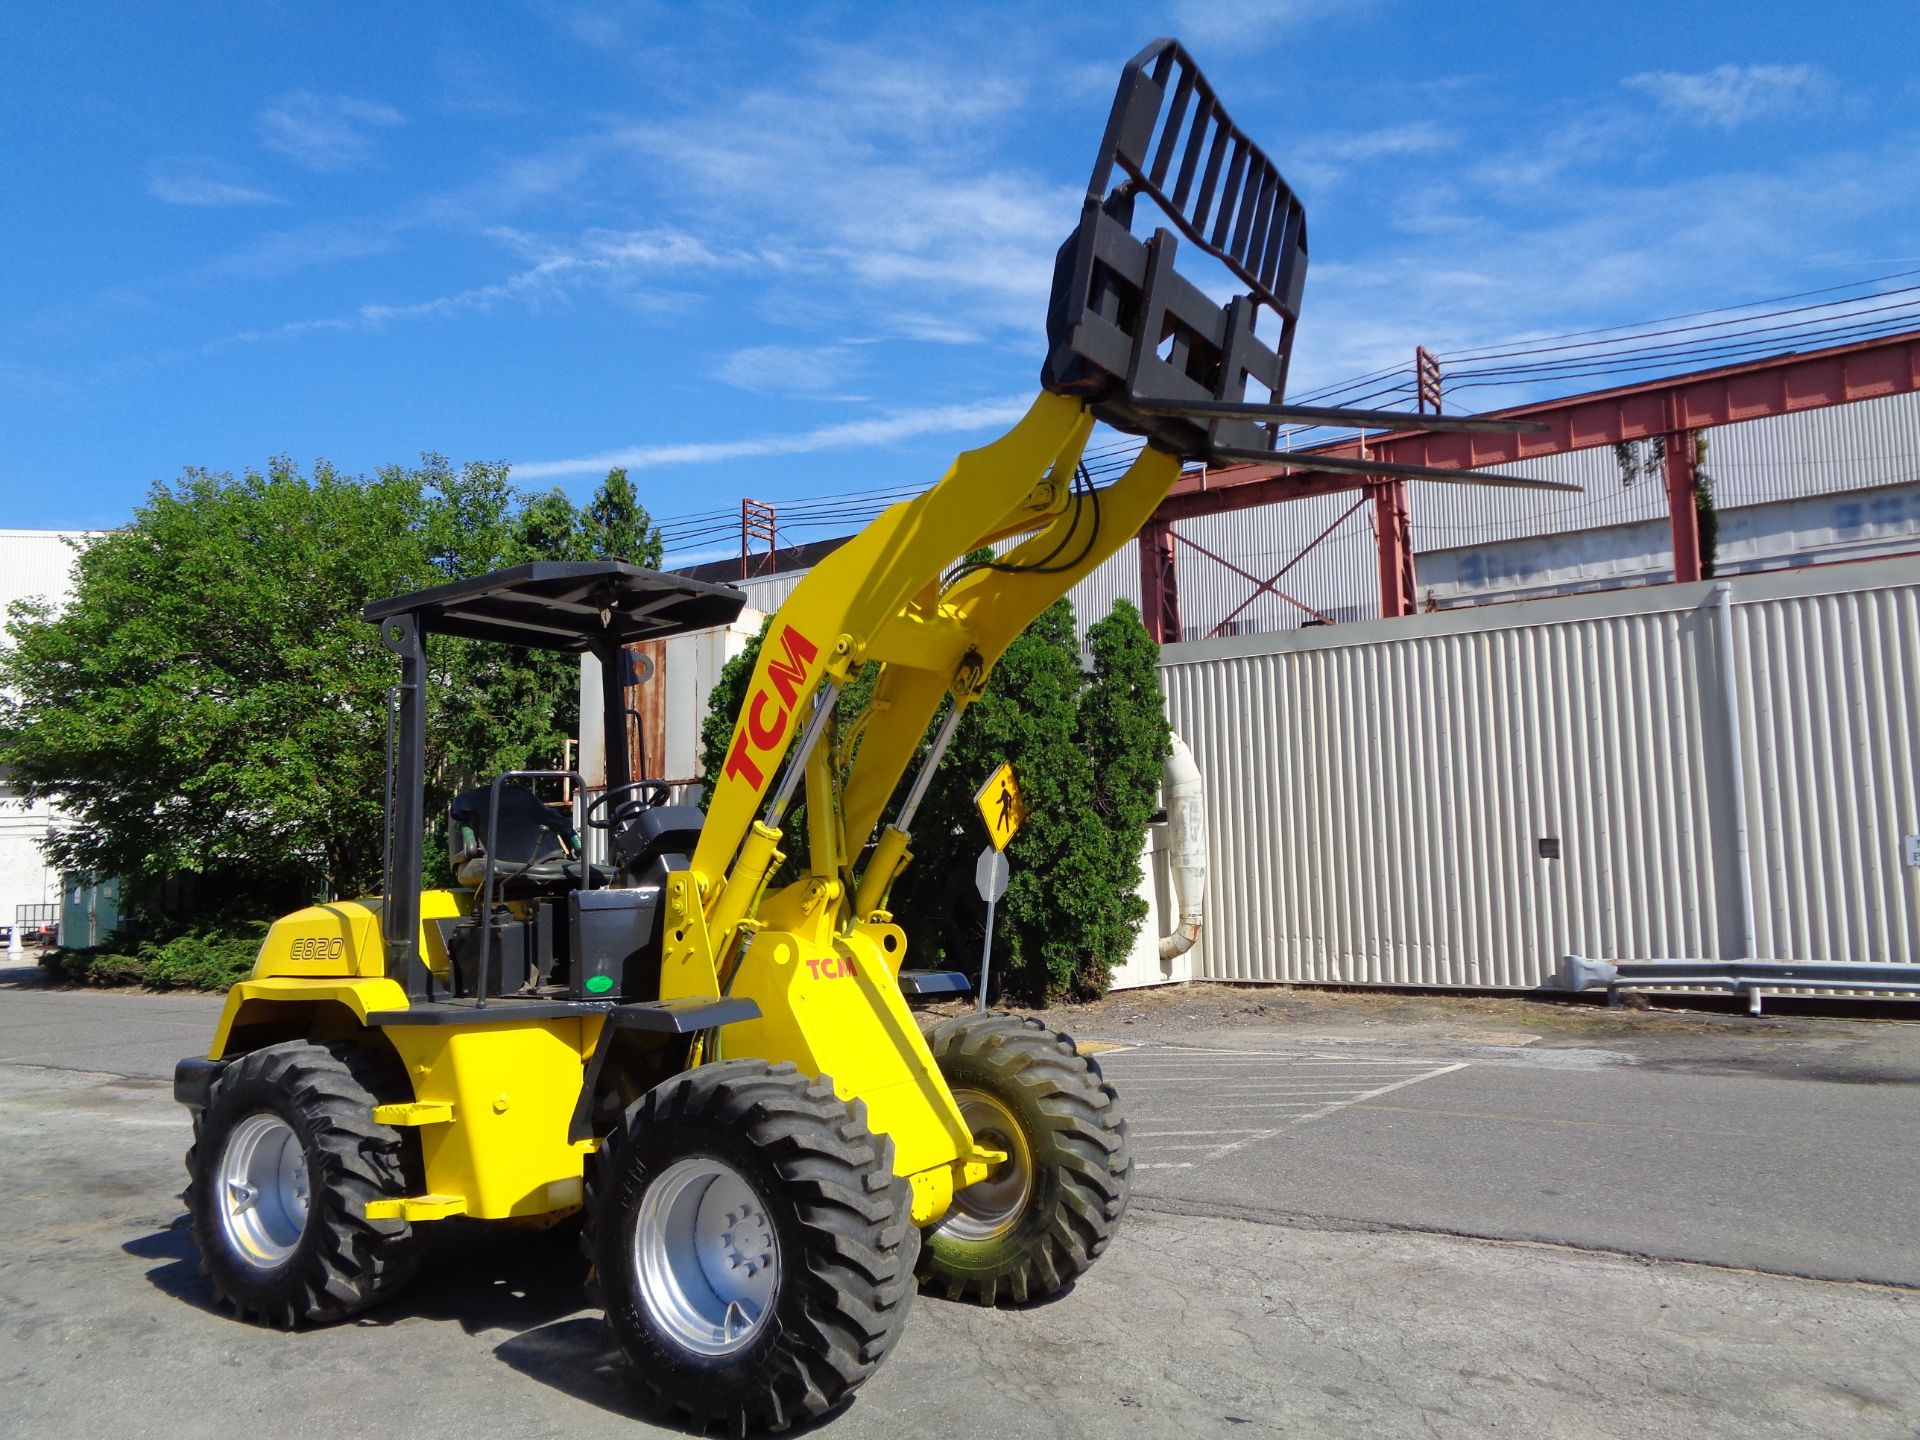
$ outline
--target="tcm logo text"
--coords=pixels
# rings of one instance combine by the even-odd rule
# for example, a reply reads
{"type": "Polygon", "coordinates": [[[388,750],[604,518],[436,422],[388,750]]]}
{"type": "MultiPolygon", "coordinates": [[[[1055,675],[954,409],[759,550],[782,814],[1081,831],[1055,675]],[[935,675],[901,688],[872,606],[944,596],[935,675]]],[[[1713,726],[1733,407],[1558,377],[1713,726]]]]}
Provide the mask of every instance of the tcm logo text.
{"type": "Polygon", "coordinates": [[[854,962],[851,957],[838,957],[810,958],[806,961],[813,979],[853,978],[856,973],[854,962]]]}
{"type": "Polygon", "coordinates": [[[769,752],[783,739],[800,688],[804,685],[808,665],[817,657],[817,647],[790,625],[785,625],[779,638],[780,654],[769,656],[765,683],[750,694],[744,709],[742,726],[735,737],[723,771],[728,777],[744,779],[757,790],[765,784],[765,774],[757,757],[769,752]]]}

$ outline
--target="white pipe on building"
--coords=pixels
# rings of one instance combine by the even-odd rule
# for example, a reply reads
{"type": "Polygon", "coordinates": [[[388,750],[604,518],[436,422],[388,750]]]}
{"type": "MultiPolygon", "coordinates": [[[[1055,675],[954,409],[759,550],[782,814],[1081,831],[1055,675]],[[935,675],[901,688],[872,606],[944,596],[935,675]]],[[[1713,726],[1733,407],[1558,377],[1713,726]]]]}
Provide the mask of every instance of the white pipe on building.
{"type": "Polygon", "coordinates": [[[1165,962],[1190,950],[1201,934],[1208,859],[1203,779],[1187,744],[1175,733],[1163,772],[1163,795],[1166,807],[1171,879],[1179,917],[1175,930],[1159,939],[1159,957],[1165,962]]]}

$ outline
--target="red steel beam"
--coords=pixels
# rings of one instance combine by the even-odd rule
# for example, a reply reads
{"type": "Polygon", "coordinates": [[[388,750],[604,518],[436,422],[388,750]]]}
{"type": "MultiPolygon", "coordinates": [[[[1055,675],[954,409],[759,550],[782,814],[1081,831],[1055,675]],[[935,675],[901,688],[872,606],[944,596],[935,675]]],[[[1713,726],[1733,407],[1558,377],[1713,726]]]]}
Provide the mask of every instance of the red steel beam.
{"type": "Polygon", "coordinates": [[[1170,522],[1151,518],[1139,533],[1139,549],[1143,620],[1153,640],[1161,644],[1173,643],[1183,639],[1179,602],[1174,545],[1175,537],[1170,522]]]}
{"type": "Polygon", "coordinates": [[[1406,480],[1397,480],[1373,487],[1374,520],[1379,576],[1380,613],[1382,618],[1393,618],[1415,614],[1417,610],[1415,576],[1406,480]]]}
{"type": "MultiPolygon", "coordinates": [[[[1788,355],[1492,412],[1496,416],[1535,419],[1550,427],[1543,433],[1516,435],[1448,433],[1414,430],[1366,438],[1367,454],[1381,460],[1455,468],[1479,468],[1660,435],[1681,435],[1700,428],[1920,391],[1920,331],[1822,350],[1788,355]]],[[[1153,518],[1171,521],[1360,488],[1372,483],[1364,476],[1311,470],[1312,451],[1301,451],[1302,469],[1247,464],[1190,473],[1181,478],[1153,518]]],[[[1335,457],[1360,454],[1357,439],[1315,449],[1335,457]]]]}
{"type": "Polygon", "coordinates": [[[1687,583],[1703,578],[1703,554],[1699,529],[1698,507],[1694,493],[1696,448],[1690,431],[1666,436],[1663,470],[1669,518],[1675,582],[1687,583]]]}

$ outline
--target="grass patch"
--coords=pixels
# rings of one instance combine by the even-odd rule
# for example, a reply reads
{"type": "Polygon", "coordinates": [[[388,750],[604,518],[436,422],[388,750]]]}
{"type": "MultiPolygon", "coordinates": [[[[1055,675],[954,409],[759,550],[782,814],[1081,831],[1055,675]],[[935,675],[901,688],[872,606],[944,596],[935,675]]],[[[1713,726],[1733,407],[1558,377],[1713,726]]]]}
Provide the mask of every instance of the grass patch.
{"type": "Polygon", "coordinates": [[[192,929],[168,938],[119,943],[91,950],[55,949],[43,955],[39,963],[53,979],[68,984],[98,987],[142,987],[159,990],[223,991],[251,973],[267,928],[267,922],[238,922],[221,926],[192,929]]]}

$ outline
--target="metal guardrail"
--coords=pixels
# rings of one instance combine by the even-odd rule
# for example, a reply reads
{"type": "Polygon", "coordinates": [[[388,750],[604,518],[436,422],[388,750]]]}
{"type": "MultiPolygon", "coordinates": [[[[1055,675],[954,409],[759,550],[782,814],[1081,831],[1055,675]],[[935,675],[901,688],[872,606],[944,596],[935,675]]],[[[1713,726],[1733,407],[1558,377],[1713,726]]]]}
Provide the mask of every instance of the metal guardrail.
{"type": "Polygon", "coordinates": [[[1920,964],[1851,962],[1653,960],[1609,962],[1568,954],[1553,978],[1552,987],[1577,992],[1605,988],[1610,1007],[1617,1007],[1623,989],[1724,987],[1733,995],[1746,995],[1751,1015],[1761,1015],[1765,991],[1811,989],[1920,998],[1920,964]]]}

